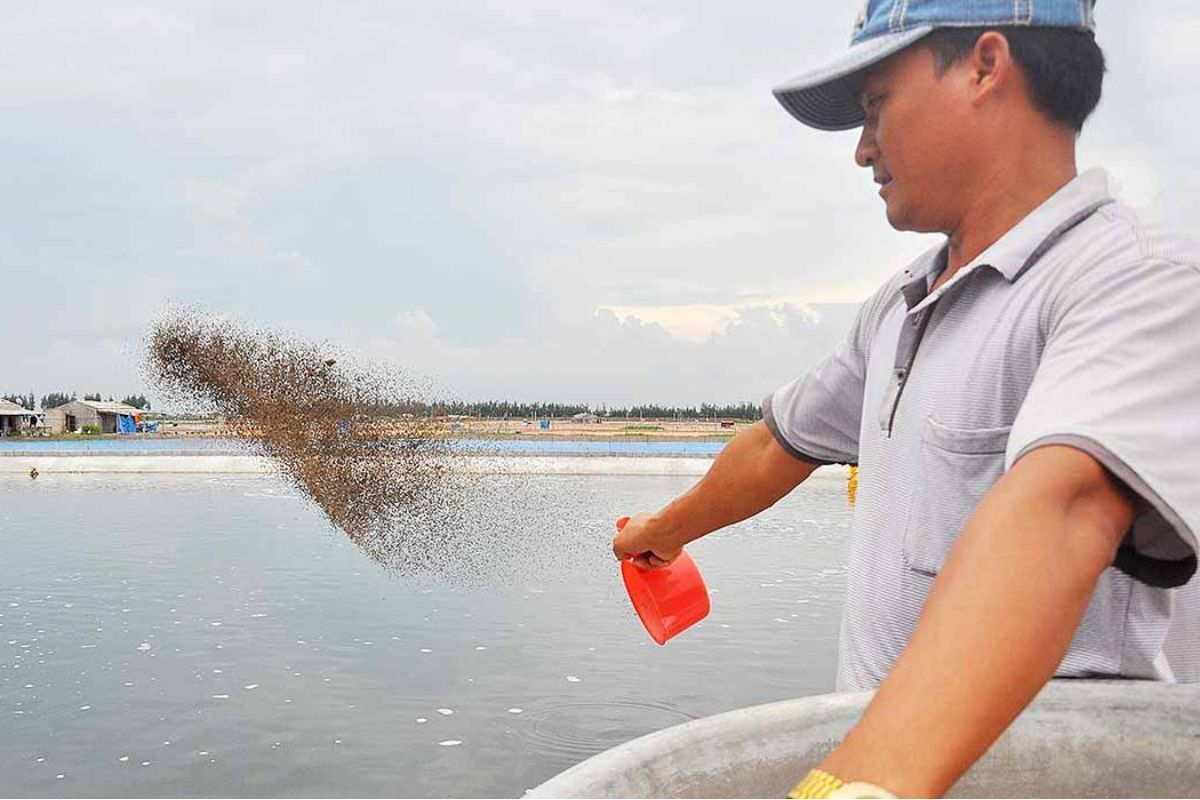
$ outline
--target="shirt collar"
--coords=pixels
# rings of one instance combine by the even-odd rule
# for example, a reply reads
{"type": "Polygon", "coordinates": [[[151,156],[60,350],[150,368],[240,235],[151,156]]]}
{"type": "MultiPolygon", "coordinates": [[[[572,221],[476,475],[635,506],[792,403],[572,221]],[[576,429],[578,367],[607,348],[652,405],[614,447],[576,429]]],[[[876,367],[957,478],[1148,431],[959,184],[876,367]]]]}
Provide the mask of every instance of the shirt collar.
{"type": "Polygon", "coordinates": [[[906,271],[907,279],[901,289],[910,313],[914,313],[930,305],[967,275],[981,267],[990,267],[1011,283],[1017,279],[1069,230],[1100,207],[1113,201],[1108,175],[1103,169],[1091,169],[1079,175],[1046,200],[973,260],[958,271],[953,278],[930,294],[929,288],[945,266],[948,249],[946,245],[926,255],[906,271]]]}
{"type": "Polygon", "coordinates": [[[910,311],[929,294],[929,288],[938,275],[945,269],[948,247],[944,245],[924,254],[905,271],[905,279],[901,286],[901,291],[905,299],[907,307],[910,311]]]}
{"type": "Polygon", "coordinates": [[[1011,282],[1015,281],[1065,233],[1101,206],[1113,201],[1108,174],[1103,169],[1092,169],[1079,175],[1050,197],[977,257],[964,271],[975,264],[990,266],[1011,282]]]}

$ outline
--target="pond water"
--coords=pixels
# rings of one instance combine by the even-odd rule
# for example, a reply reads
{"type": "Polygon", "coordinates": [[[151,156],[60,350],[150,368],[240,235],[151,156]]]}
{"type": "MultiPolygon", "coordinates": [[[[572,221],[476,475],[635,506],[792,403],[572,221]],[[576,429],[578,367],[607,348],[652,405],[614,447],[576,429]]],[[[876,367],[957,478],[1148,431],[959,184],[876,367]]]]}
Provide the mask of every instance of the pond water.
{"type": "Polygon", "coordinates": [[[679,477],[531,476],[495,481],[488,555],[466,573],[447,576],[397,576],[382,571],[281,482],[268,476],[46,475],[39,479],[0,475],[0,773],[4,796],[516,796],[586,757],[637,736],[690,719],[748,705],[832,691],[850,514],[843,479],[817,475],[767,514],[691,545],[714,601],[710,617],[662,648],[649,641],[628,604],[608,548],[615,517],[659,506],[693,482],[679,477]]]}

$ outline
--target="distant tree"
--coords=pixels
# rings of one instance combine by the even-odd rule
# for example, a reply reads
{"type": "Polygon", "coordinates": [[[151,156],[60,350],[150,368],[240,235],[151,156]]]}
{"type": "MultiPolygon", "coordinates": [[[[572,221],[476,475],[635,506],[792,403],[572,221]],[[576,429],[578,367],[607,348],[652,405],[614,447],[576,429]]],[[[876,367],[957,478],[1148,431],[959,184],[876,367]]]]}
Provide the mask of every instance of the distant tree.
{"type": "Polygon", "coordinates": [[[35,410],[35,399],[32,393],[28,396],[14,394],[4,395],[1,399],[14,403],[26,409],[31,411],[35,410]]]}
{"type": "Polygon", "coordinates": [[[54,392],[42,397],[41,402],[41,406],[44,411],[49,410],[73,401],[77,399],[74,393],[69,394],[61,392],[54,392]]]}
{"type": "Polygon", "coordinates": [[[84,401],[102,401],[102,395],[99,393],[95,393],[93,394],[85,394],[83,398],[84,401]]]}
{"type": "Polygon", "coordinates": [[[121,401],[124,404],[142,410],[150,410],[150,403],[144,395],[129,395],[121,401]]]}

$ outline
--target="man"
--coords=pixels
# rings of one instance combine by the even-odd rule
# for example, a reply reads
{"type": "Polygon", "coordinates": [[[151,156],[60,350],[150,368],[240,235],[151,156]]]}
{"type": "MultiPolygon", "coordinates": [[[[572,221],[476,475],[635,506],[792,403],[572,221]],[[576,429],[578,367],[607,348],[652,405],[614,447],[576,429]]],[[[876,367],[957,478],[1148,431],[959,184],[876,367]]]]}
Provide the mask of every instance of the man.
{"type": "Polygon", "coordinates": [[[939,797],[977,760],[1052,677],[1123,677],[1172,681],[1196,669],[1196,639],[1170,642],[1184,623],[1179,592],[1195,571],[1200,512],[1200,266],[1196,250],[1150,227],[1110,195],[1104,173],[1076,174],[1074,142],[1099,98],[1105,61],[1095,43],[1091,0],[871,0],[860,15],[850,50],[836,63],[777,88],[779,101],[800,121],[826,131],[863,127],[854,157],[878,182],[889,222],[897,229],[945,233],[947,241],[894,277],[864,304],[847,338],[815,369],[766,398],[763,421],[733,439],[701,482],[657,513],[636,516],[613,541],[614,554],[649,568],[666,565],[692,540],[772,506],[824,463],[857,463],[861,469],[841,636],[838,689],[878,690],[857,726],[793,796],[826,796],[833,789],[939,797]]]}

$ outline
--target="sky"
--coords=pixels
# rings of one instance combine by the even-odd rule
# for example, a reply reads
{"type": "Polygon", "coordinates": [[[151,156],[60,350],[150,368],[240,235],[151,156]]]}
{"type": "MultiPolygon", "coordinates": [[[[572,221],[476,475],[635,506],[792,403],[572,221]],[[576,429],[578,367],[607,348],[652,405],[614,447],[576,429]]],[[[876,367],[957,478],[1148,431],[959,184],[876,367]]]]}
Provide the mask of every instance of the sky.
{"type": "MultiPolygon", "coordinates": [[[[67,3],[41,0],[6,4],[0,44],[0,271],[6,278],[0,325],[0,392],[156,393],[140,374],[141,341],[156,317],[188,307],[298,336],[421,377],[447,397],[598,404],[754,402],[813,365],[843,334],[858,302],[938,239],[890,230],[870,175],[852,162],[857,133],[822,133],[795,123],[769,90],[844,50],[859,2],[624,2],[441,2],[67,3]]],[[[1106,166],[1129,201],[1188,231],[1200,202],[1200,54],[1200,15],[1189,0],[1097,4],[1098,37],[1111,65],[1103,101],[1080,141],[1079,167],[1106,166]]]]}

